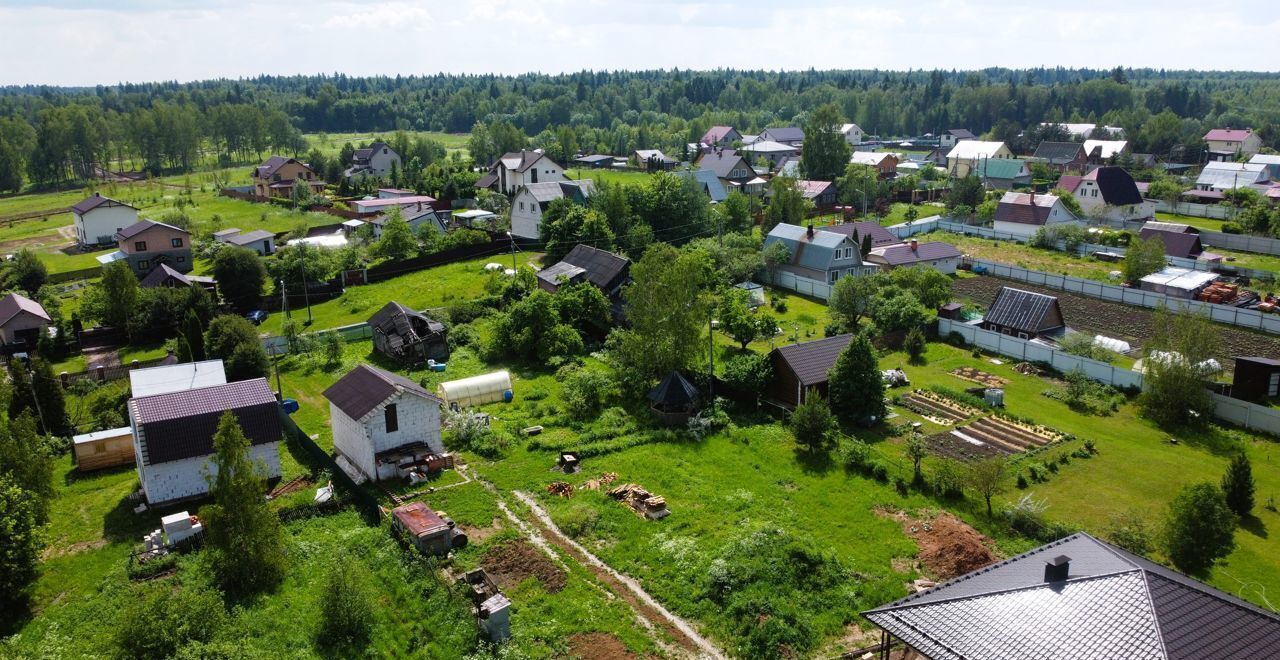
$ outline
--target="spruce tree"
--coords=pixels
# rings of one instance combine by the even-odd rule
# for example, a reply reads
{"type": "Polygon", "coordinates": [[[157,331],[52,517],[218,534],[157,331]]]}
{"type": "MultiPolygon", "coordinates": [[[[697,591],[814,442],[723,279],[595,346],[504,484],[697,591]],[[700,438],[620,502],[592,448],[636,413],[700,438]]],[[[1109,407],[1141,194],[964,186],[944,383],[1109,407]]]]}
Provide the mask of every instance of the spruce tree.
{"type": "Polygon", "coordinates": [[[1255,483],[1252,474],[1250,461],[1245,453],[1241,452],[1234,456],[1222,481],[1222,488],[1228,507],[1237,515],[1243,518],[1250,515],[1254,504],[1255,483]]]}
{"type": "Polygon", "coordinates": [[[283,532],[278,518],[265,502],[266,481],[261,466],[253,462],[249,452],[250,444],[232,412],[228,411],[223,414],[213,440],[214,446],[213,468],[207,478],[214,503],[202,510],[206,523],[206,537],[219,583],[225,592],[235,595],[251,594],[273,586],[283,577],[285,562],[283,532]]]}
{"type": "Polygon", "coordinates": [[[182,334],[186,341],[191,355],[191,361],[202,361],[207,359],[204,346],[204,326],[195,310],[188,310],[183,323],[182,334]]]}
{"type": "Polygon", "coordinates": [[[844,423],[864,425],[883,419],[886,411],[884,400],[884,383],[872,345],[864,333],[855,335],[849,345],[840,355],[828,375],[830,401],[833,412],[844,423]]]}

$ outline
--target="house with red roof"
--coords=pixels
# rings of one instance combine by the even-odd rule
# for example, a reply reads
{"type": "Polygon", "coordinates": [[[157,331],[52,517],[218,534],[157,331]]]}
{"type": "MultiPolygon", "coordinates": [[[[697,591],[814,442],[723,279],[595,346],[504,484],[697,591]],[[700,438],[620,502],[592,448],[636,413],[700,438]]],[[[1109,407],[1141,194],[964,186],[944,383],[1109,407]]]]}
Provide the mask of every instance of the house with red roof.
{"type": "Polygon", "coordinates": [[[703,145],[715,147],[726,147],[731,146],[734,142],[742,140],[742,135],[734,128],[730,126],[713,126],[703,135],[699,142],[703,145]]]}
{"type": "Polygon", "coordinates": [[[17,293],[10,293],[0,300],[0,342],[6,345],[23,342],[33,347],[41,334],[51,322],[49,315],[39,303],[17,293]]]}
{"type": "Polygon", "coordinates": [[[300,182],[307,186],[313,194],[323,194],[325,184],[315,172],[306,164],[294,158],[272,155],[250,173],[255,195],[262,198],[289,198],[295,183],[300,182]]]}
{"type": "Polygon", "coordinates": [[[815,207],[819,209],[825,209],[834,206],[837,200],[837,189],[833,182],[806,180],[798,180],[796,183],[804,198],[814,203],[815,207]]]}
{"type": "Polygon", "coordinates": [[[994,227],[996,231],[1026,239],[1034,236],[1040,228],[1045,227],[1068,225],[1085,226],[1085,222],[1069,210],[1057,196],[1050,194],[1008,192],[1000,200],[994,218],[994,227]]]}
{"type": "Polygon", "coordinates": [[[1251,156],[1258,153],[1262,146],[1261,138],[1250,129],[1241,129],[1221,128],[1208,131],[1203,138],[1207,145],[1210,160],[1227,161],[1234,160],[1237,154],[1251,156]]]}

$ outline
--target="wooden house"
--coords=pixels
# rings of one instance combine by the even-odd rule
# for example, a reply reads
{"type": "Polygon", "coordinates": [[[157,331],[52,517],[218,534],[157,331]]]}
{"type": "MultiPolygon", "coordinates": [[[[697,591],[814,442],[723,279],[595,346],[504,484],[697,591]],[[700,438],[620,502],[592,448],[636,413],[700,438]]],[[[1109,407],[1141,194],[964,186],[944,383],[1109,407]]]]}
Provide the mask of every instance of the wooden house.
{"type": "Polygon", "coordinates": [[[84,472],[125,465],[132,465],[135,461],[132,427],[126,426],[118,428],[82,434],[73,437],[73,448],[77,469],[84,472]]]}

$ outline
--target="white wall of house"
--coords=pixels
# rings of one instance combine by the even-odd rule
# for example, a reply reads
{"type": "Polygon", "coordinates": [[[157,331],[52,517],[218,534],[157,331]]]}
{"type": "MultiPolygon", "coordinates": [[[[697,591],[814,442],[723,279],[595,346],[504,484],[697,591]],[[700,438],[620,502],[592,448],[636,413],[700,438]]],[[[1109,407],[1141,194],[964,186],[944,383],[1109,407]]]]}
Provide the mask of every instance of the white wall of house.
{"type": "Polygon", "coordinates": [[[1262,147],[1261,139],[1256,133],[1252,133],[1242,141],[1227,141],[1213,140],[1207,141],[1209,151],[1217,152],[1232,153],[1239,152],[1245,155],[1250,156],[1258,153],[1262,147]]]}
{"type": "Polygon", "coordinates": [[[531,166],[523,172],[519,172],[512,170],[506,170],[500,163],[499,191],[505,194],[511,194],[527,183],[540,183],[567,180],[559,165],[546,156],[542,156],[531,166]],[[537,171],[536,178],[533,173],[535,169],[537,171]],[[501,175],[505,171],[505,178],[501,175]]]}
{"type": "Polygon", "coordinates": [[[435,401],[412,394],[400,394],[379,405],[362,420],[354,420],[331,402],[331,425],[335,450],[345,456],[349,462],[372,480],[377,480],[376,454],[412,443],[426,442],[433,452],[439,453],[443,452],[440,405],[435,401]],[[398,430],[392,432],[386,431],[385,406],[395,403],[397,407],[398,430]]]}
{"type": "Polygon", "coordinates": [[[127,206],[104,206],[93,208],[83,215],[73,213],[74,223],[78,241],[83,245],[115,244],[114,236],[117,231],[138,222],[138,212],[134,209],[127,206]]]}
{"type": "Polygon", "coordinates": [[[1119,206],[1107,205],[1095,181],[1083,180],[1073,194],[1079,204],[1084,215],[1089,218],[1105,219],[1118,221],[1154,218],[1155,210],[1155,203],[1145,199],[1142,204],[1119,206]]]}
{"type": "MultiPolygon", "coordinates": [[[[134,441],[135,455],[140,479],[148,503],[154,505],[170,501],[207,494],[209,490],[205,475],[216,475],[217,471],[210,455],[144,466],[141,462],[141,452],[138,432],[135,426],[134,441]]],[[[268,478],[277,478],[281,476],[279,441],[250,447],[250,457],[253,462],[264,464],[268,478]]]]}
{"type": "Polygon", "coordinates": [[[49,325],[48,321],[40,317],[25,311],[20,311],[0,327],[0,343],[7,344],[14,343],[18,332],[26,330],[41,329],[49,325]]]}
{"type": "Polygon", "coordinates": [[[512,201],[511,210],[511,220],[512,234],[517,237],[528,239],[540,239],[540,225],[542,212],[539,204],[527,190],[521,190],[512,201]]]}
{"type": "Polygon", "coordinates": [[[852,146],[856,146],[861,144],[863,140],[863,134],[861,129],[855,124],[853,124],[848,126],[844,132],[844,136],[847,142],[852,146]]]}
{"type": "Polygon", "coordinates": [[[402,170],[402,164],[400,156],[388,147],[384,146],[370,156],[369,161],[369,166],[372,173],[377,176],[385,177],[390,175],[393,162],[398,170],[402,170]]]}
{"type": "MultiPolygon", "coordinates": [[[[1044,226],[1060,226],[1069,224],[1084,227],[1088,224],[1085,221],[1075,217],[1059,202],[1054,206],[1045,222],[1044,226]]],[[[994,225],[994,231],[1012,234],[1020,238],[1031,238],[1042,225],[996,221],[994,225]]]]}

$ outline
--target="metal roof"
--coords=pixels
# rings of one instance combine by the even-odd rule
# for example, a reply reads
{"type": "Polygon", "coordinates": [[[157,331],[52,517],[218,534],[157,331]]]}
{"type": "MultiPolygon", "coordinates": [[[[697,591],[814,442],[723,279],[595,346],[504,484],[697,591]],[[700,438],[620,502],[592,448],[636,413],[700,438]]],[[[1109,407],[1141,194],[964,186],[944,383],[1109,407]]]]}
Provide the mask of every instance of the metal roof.
{"type": "Polygon", "coordinates": [[[815,228],[811,237],[807,228],[781,222],[771,230],[765,240],[765,247],[773,242],[781,242],[787,247],[791,258],[789,264],[825,273],[834,257],[834,251],[843,247],[860,247],[852,245],[850,237],[844,234],[815,228]]]}
{"type": "Polygon", "coordinates": [[[1060,326],[1044,327],[1045,319],[1051,309],[1058,307],[1058,301],[1055,297],[1011,287],[1002,287],[998,293],[984,316],[984,320],[1001,326],[1032,333],[1053,329],[1060,326]]]}
{"type": "Polygon", "coordinates": [[[137,208],[130,205],[108,197],[104,196],[100,193],[95,194],[83,200],[72,206],[72,210],[75,214],[82,215],[102,205],[113,206],[122,206],[137,210],[137,208]]]}
{"type": "Polygon", "coordinates": [[[728,179],[734,169],[745,169],[750,175],[754,176],[754,171],[747,160],[733,149],[721,149],[703,154],[697,162],[698,169],[713,171],[720,179],[728,179]]]}
{"type": "Polygon", "coordinates": [[[574,199],[579,196],[584,199],[590,197],[594,192],[595,185],[592,179],[576,180],[569,180],[550,182],[529,183],[521,186],[521,190],[526,191],[541,205],[549,203],[559,198],[569,196],[574,199]]]}
{"type": "Polygon", "coordinates": [[[583,244],[577,244],[561,261],[582,268],[586,273],[587,280],[607,293],[619,286],[629,273],[630,261],[626,258],[613,253],[583,244]]]}
{"type": "Polygon", "coordinates": [[[95,442],[100,440],[132,435],[132,427],[126,426],[117,428],[92,432],[73,436],[73,444],[82,444],[95,442]]]}
{"type": "Polygon", "coordinates": [[[850,343],[853,338],[853,334],[844,334],[818,340],[779,347],[774,350],[796,375],[802,388],[826,382],[828,372],[835,363],[839,356],[850,343]]]}
{"type": "Polygon", "coordinates": [[[1204,141],[1227,141],[1240,142],[1252,135],[1252,131],[1248,129],[1212,129],[1203,136],[1204,141]]]}
{"type": "Polygon", "coordinates": [[[934,660],[969,658],[1162,658],[1275,657],[1280,644],[1280,617],[1182,575],[1081,533],[1052,543],[863,614],[868,619],[934,660]],[[1061,579],[1046,580],[1046,563],[1065,557],[1069,573],[1061,579]]]}
{"type": "Polygon", "coordinates": [[[890,232],[877,222],[873,221],[861,221],[859,222],[850,222],[824,227],[823,231],[842,234],[851,238],[857,236],[856,242],[860,247],[866,235],[870,234],[872,238],[872,248],[899,243],[903,240],[890,232]]]}
{"type": "Polygon", "coordinates": [[[190,234],[187,230],[171,225],[150,220],[142,220],[122,229],[114,235],[117,240],[128,240],[154,227],[160,226],[186,234],[190,234]]]}
{"type": "Polygon", "coordinates": [[[9,293],[0,300],[0,326],[4,325],[20,313],[25,312],[43,319],[47,322],[51,320],[44,308],[38,303],[18,293],[9,293]]]}
{"type": "Polygon", "coordinates": [[[223,361],[215,359],[204,361],[135,369],[129,372],[132,397],[141,397],[212,386],[226,383],[223,361]]]}
{"type": "Polygon", "coordinates": [[[766,128],[761,134],[762,137],[767,135],[767,140],[782,141],[802,141],[806,138],[804,132],[801,128],[793,126],[779,127],[766,128]]]}
{"type": "Polygon", "coordinates": [[[978,176],[993,179],[1003,179],[1012,180],[1021,177],[1030,177],[1025,161],[1018,159],[983,159],[978,162],[975,168],[975,172],[978,176]]]}
{"type": "Polygon", "coordinates": [[[1103,166],[1095,169],[1083,177],[1081,181],[1093,181],[1097,186],[1106,205],[1116,206],[1136,205],[1143,203],[1143,199],[1133,178],[1124,168],[1116,166],[1103,166]]]}
{"type": "Polygon", "coordinates": [[[1139,238],[1143,239],[1158,238],[1163,242],[1165,253],[1168,256],[1190,259],[1194,259],[1204,252],[1198,234],[1159,230],[1145,225],[1140,231],[1139,238]]]}
{"type": "Polygon", "coordinates": [[[991,158],[1004,146],[1005,142],[971,140],[965,139],[956,143],[946,155],[948,159],[953,158],[963,160],[975,160],[981,158],[991,158]]]}
{"type": "Polygon", "coordinates": [[[692,178],[701,185],[704,191],[710,198],[712,202],[719,202],[724,201],[727,197],[727,193],[721,181],[714,171],[703,169],[681,171],[680,176],[692,178]]]}
{"type": "Polygon", "coordinates": [[[403,376],[365,364],[360,364],[326,389],[322,394],[349,417],[355,420],[360,420],[396,394],[406,392],[440,403],[441,399],[415,382],[403,376]]]}
{"type": "Polygon", "coordinates": [[[1099,151],[1098,156],[1105,159],[1118,155],[1127,148],[1127,141],[1121,140],[1085,140],[1084,144],[1084,148],[1087,154],[1093,156],[1095,150],[1099,151]]]}
{"type": "Polygon", "coordinates": [[[1059,201],[1056,195],[1048,194],[1034,194],[1011,192],[1007,192],[1002,197],[998,204],[994,220],[1000,222],[1009,222],[1042,225],[1046,223],[1054,207],[1059,201]]]}
{"type": "Polygon", "coordinates": [[[1213,190],[1229,190],[1267,181],[1268,177],[1265,164],[1259,163],[1240,163],[1211,161],[1205,165],[1196,182],[1197,187],[1207,187],[1213,190]]]}
{"type": "Polygon", "coordinates": [[[871,254],[883,259],[887,265],[892,266],[908,265],[928,261],[957,258],[961,257],[961,252],[953,245],[943,242],[929,242],[925,243],[918,243],[914,250],[910,244],[903,244],[893,245],[872,249],[871,254]]]}
{"type": "Polygon", "coordinates": [[[1167,267],[1160,271],[1141,278],[1140,282],[1151,285],[1169,287],[1186,290],[1193,290],[1201,288],[1218,279],[1218,275],[1214,273],[1174,267],[1167,267]]]}
{"type": "Polygon", "coordinates": [[[1073,161],[1080,157],[1083,148],[1082,144],[1074,142],[1062,142],[1042,141],[1037,147],[1032,157],[1044,160],[1051,164],[1065,164],[1073,161]]]}
{"type": "Polygon", "coordinates": [[[410,534],[419,537],[437,534],[448,529],[448,525],[440,516],[421,501],[416,501],[393,509],[392,514],[410,534]]]}
{"type": "Polygon", "coordinates": [[[141,428],[146,465],[155,464],[208,455],[213,452],[212,440],[224,411],[232,411],[249,441],[255,445],[279,441],[281,434],[278,401],[264,378],[249,380],[134,398],[128,402],[133,424],[141,428]]]}

